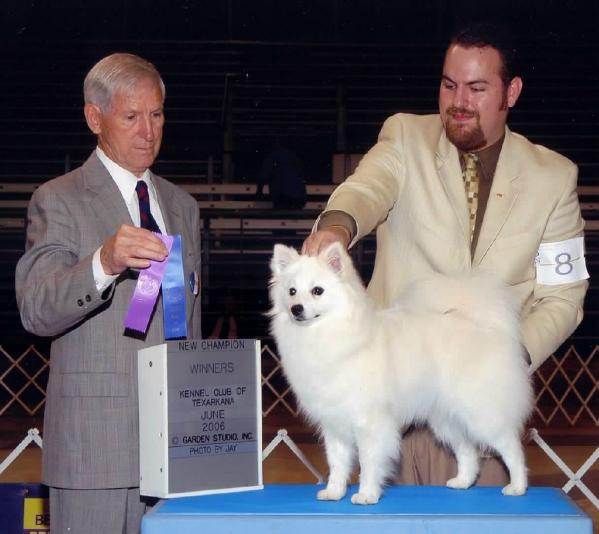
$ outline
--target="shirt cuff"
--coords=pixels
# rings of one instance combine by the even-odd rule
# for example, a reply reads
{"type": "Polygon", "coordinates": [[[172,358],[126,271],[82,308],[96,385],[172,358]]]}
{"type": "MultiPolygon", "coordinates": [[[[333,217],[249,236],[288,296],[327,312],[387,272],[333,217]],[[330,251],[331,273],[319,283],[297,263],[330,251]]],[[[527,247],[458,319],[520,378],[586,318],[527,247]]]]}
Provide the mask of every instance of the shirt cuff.
{"type": "Polygon", "coordinates": [[[345,212],[338,210],[330,210],[332,211],[327,211],[321,214],[317,224],[317,229],[320,230],[333,226],[343,226],[350,232],[350,242],[352,242],[357,233],[357,225],[353,217],[345,212]]]}
{"type": "Polygon", "coordinates": [[[92,263],[93,275],[96,287],[98,292],[101,293],[113,283],[119,275],[108,275],[105,273],[101,263],[100,257],[101,247],[99,247],[95,252],[92,259],[92,263]]]}

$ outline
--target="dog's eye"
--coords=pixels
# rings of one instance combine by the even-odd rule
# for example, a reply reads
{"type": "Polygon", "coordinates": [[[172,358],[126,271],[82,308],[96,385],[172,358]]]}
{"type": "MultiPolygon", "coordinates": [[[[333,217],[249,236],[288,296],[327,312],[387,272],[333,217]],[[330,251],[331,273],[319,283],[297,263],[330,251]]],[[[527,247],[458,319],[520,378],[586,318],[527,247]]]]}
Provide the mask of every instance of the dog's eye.
{"type": "Polygon", "coordinates": [[[296,289],[293,287],[292,286],[289,290],[289,294],[290,296],[294,296],[296,293],[296,289]]]}
{"type": "Polygon", "coordinates": [[[323,288],[319,286],[315,286],[312,290],[311,293],[316,296],[322,295],[324,293],[324,289],[323,288]]]}

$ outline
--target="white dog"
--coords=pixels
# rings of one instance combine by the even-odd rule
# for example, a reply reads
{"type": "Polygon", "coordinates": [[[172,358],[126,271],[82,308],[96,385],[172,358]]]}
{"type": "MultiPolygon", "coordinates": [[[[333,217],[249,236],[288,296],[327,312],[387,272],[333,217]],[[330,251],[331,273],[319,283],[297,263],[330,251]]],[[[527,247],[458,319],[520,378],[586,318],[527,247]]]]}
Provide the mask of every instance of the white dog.
{"type": "Polygon", "coordinates": [[[436,275],[415,285],[399,299],[393,308],[382,310],[375,309],[344,248],[335,242],[317,257],[301,256],[292,248],[275,244],[271,265],[271,328],[279,349],[284,371],[303,411],[323,435],[330,472],[326,488],[318,492],[318,499],[338,500],[345,496],[357,449],[361,469],[359,490],[351,499],[354,504],[378,503],[385,479],[391,474],[393,461],[399,454],[402,429],[414,422],[427,422],[438,439],[451,447],[457,457],[458,473],[446,483],[451,488],[469,488],[479,474],[479,448],[498,451],[509,471],[511,481],[503,490],[504,495],[523,495],[527,488],[527,472],[520,438],[524,423],[531,409],[532,392],[519,338],[518,314],[506,288],[494,278],[483,274],[454,277],[436,275]]]}

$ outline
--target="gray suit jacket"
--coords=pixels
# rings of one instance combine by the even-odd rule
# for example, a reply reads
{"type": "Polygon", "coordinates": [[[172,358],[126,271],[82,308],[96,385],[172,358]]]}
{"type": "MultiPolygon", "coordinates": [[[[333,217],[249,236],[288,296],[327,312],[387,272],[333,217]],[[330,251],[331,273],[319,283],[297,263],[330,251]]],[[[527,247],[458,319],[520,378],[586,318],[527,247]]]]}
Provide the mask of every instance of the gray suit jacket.
{"type": "MultiPolygon", "coordinates": [[[[36,335],[53,336],[44,423],[43,480],[48,485],[66,488],[106,488],[139,486],[138,433],[137,350],[163,342],[162,303],[158,302],[145,340],[124,335],[123,320],[137,280],[126,270],[110,288],[101,294],[97,291],[92,270],[92,258],[96,249],[124,223],[132,224],[126,205],[115,183],[94,152],[80,168],[46,183],[35,192],[29,204],[26,252],[17,264],[16,277],[17,301],[25,328],[36,335]]],[[[192,197],[160,177],[152,175],[168,234],[182,234],[189,337],[200,337],[200,299],[191,292],[187,283],[189,275],[200,268],[200,233],[198,205],[192,197]]]]}

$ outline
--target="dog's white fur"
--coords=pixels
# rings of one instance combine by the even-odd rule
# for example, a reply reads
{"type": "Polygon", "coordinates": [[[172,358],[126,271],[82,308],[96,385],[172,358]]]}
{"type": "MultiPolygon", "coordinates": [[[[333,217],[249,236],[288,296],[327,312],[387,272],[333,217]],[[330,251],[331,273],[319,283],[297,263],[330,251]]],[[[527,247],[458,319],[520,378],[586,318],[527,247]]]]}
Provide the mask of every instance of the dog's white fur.
{"type": "Polygon", "coordinates": [[[502,489],[505,495],[522,495],[527,490],[527,473],[520,436],[532,402],[531,388],[519,338],[518,314],[506,288],[493,277],[479,273],[453,277],[436,275],[416,284],[400,298],[392,309],[375,310],[347,252],[336,242],[316,257],[300,255],[292,248],[276,244],[271,264],[271,329],[278,347],[284,371],[303,411],[323,435],[330,472],[327,486],[317,494],[320,500],[338,500],[345,496],[357,451],[361,470],[359,491],[352,496],[352,503],[367,504],[379,502],[384,481],[391,473],[393,460],[399,456],[401,430],[413,422],[427,422],[439,440],[452,448],[458,460],[458,473],[446,485],[453,488],[467,488],[475,482],[479,471],[479,448],[498,451],[509,471],[510,483],[502,489]]]}

